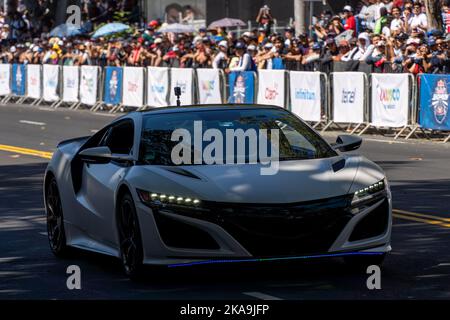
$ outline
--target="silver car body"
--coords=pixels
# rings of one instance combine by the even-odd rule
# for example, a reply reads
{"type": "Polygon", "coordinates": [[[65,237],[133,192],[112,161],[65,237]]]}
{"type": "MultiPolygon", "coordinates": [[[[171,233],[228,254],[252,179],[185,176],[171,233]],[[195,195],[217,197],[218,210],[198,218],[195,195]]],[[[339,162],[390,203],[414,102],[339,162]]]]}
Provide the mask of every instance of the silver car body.
{"type": "MultiPolygon", "coordinates": [[[[72,181],[71,162],[87,139],[75,139],[61,144],[54,154],[47,168],[46,177],[52,174],[56,178],[62,202],[67,245],[120,258],[118,235],[115,213],[119,191],[125,188],[130,192],[134,200],[138,216],[142,238],[145,264],[162,265],[179,264],[211,259],[253,258],[248,250],[219,225],[206,221],[180,215],[171,215],[171,218],[205,231],[217,242],[220,248],[216,250],[177,248],[167,246],[161,238],[152,210],[141,201],[135,189],[179,195],[223,203],[256,204],[260,203],[271,204],[297,203],[330,198],[353,193],[384,179],[385,175],[380,167],[362,156],[351,154],[340,154],[336,157],[316,160],[281,161],[278,174],[271,176],[260,176],[260,166],[256,164],[230,165],[206,165],[182,167],[202,179],[195,179],[175,173],[162,166],[119,166],[113,163],[99,164],[84,164],[81,175],[81,188],[76,193],[72,181]],[[333,164],[345,158],[345,167],[335,173],[332,169],[333,164]]],[[[379,206],[380,202],[376,203],[353,217],[345,226],[328,249],[328,253],[351,252],[389,252],[392,223],[392,204],[389,186],[387,186],[387,199],[389,206],[389,221],[385,232],[375,237],[354,241],[349,240],[351,234],[358,223],[379,206]]],[[[138,161],[143,114],[137,112],[126,115],[115,122],[131,118],[134,122],[134,145],[131,156],[138,161]]]]}

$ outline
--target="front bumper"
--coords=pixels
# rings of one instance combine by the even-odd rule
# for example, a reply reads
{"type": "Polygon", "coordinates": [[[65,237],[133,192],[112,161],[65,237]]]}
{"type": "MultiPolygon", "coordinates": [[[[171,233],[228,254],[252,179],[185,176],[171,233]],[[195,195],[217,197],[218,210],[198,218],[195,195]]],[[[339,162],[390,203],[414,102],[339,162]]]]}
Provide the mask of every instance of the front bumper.
{"type": "Polygon", "coordinates": [[[204,261],[242,261],[267,260],[340,255],[352,254],[356,252],[371,254],[387,253],[391,250],[390,243],[392,224],[392,205],[390,192],[386,191],[385,196],[355,215],[350,212],[349,207],[350,197],[345,196],[313,202],[281,206],[260,206],[207,203],[210,209],[208,213],[201,213],[166,210],[152,210],[140,202],[137,206],[144,249],[144,263],[156,265],[172,265],[197,263],[204,261]],[[384,222],[375,230],[368,230],[364,225],[369,226],[380,219],[384,222]]]}

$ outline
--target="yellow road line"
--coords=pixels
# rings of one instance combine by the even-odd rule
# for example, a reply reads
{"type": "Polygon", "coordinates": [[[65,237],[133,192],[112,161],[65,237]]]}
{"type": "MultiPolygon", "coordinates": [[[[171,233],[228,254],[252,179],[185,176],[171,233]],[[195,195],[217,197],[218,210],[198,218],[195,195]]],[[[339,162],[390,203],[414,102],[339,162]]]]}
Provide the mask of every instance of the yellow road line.
{"type": "Polygon", "coordinates": [[[393,212],[396,213],[404,215],[410,215],[415,216],[420,218],[431,219],[439,220],[445,222],[449,222],[450,224],[450,218],[446,218],[440,217],[434,215],[430,215],[426,214],[416,213],[408,211],[396,209],[393,209],[393,212]]]}
{"type": "Polygon", "coordinates": [[[445,223],[441,221],[437,220],[426,219],[410,216],[398,214],[393,214],[394,217],[401,219],[413,221],[423,223],[441,227],[450,228],[450,223],[445,223]]]}
{"type": "Polygon", "coordinates": [[[50,152],[41,151],[37,150],[19,147],[4,145],[0,144],[0,151],[3,151],[26,155],[34,156],[46,159],[51,159],[52,157],[52,153],[50,152]]]}

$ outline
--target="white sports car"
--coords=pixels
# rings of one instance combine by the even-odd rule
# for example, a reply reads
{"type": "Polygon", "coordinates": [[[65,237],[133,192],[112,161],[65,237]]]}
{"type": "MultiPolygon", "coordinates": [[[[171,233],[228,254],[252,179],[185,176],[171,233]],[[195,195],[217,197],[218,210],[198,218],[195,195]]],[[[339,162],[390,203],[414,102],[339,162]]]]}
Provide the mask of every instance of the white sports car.
{"type": "MultiPolygon", "coordinates": [[[[384,173],[377,165],[359,155],[340,153],[359,149],[362,139],[351,136],[340,136],[335,144],[330,145],[313,129],[289,111],[277,107],[249,105],[244,106],[214,105],[208,106],[172,107],[128,114],[118,119],[91,137],[77,138],[60,143],[49,164],[45,175],[44,190],[49,242],[52,250],[58,256],[65,255],[71,246],[121,258],[127,275],[134,277],[141,274],[144,265],[183,266],[207,263],[256,261],[336,256],[343,257],[352,263],[381,264],[385,255],[391,250],[390,243],[392,220],[391,193],[384,173]],[[225,135],[225,130],[279,129],[279,140],[277,172],[269,175],[261,174],[264,163],[211,163],[205,160],[191,164],[180,164],[173,160],[173,151],[179,141],[173,136],[178,129],[196,135],[194,123],[200,121],[206,128],[225,135]]],[[[248,160],[251,148],[245,148],[240,156],[248,160]]]]}

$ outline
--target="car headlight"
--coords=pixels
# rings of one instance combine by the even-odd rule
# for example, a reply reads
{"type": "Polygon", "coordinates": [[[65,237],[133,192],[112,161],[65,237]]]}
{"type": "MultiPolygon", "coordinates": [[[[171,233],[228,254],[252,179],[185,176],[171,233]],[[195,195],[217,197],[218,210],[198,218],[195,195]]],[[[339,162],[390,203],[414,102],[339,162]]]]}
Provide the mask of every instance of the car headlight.
{"type": "Polygon", "coordinates": [[[201,206],[201,200],[193,197],[189,197],[179,196],[172,194],[159,193],[146,191],[145,190],[137,189],[137,192],[141,201],[148,206],[154,208],[162,208],[168,206],[174,206],[195,208],[201,206]]]}
{"type": "Polygon", "coordinates": [[[387,184],[384,178],[383,180],[362,189],[355,191],[351,204],[352,208],[352,214],[356,214],[373,204],[377,201],[381,199],[386,196],[386,192],[387,184]]]}

